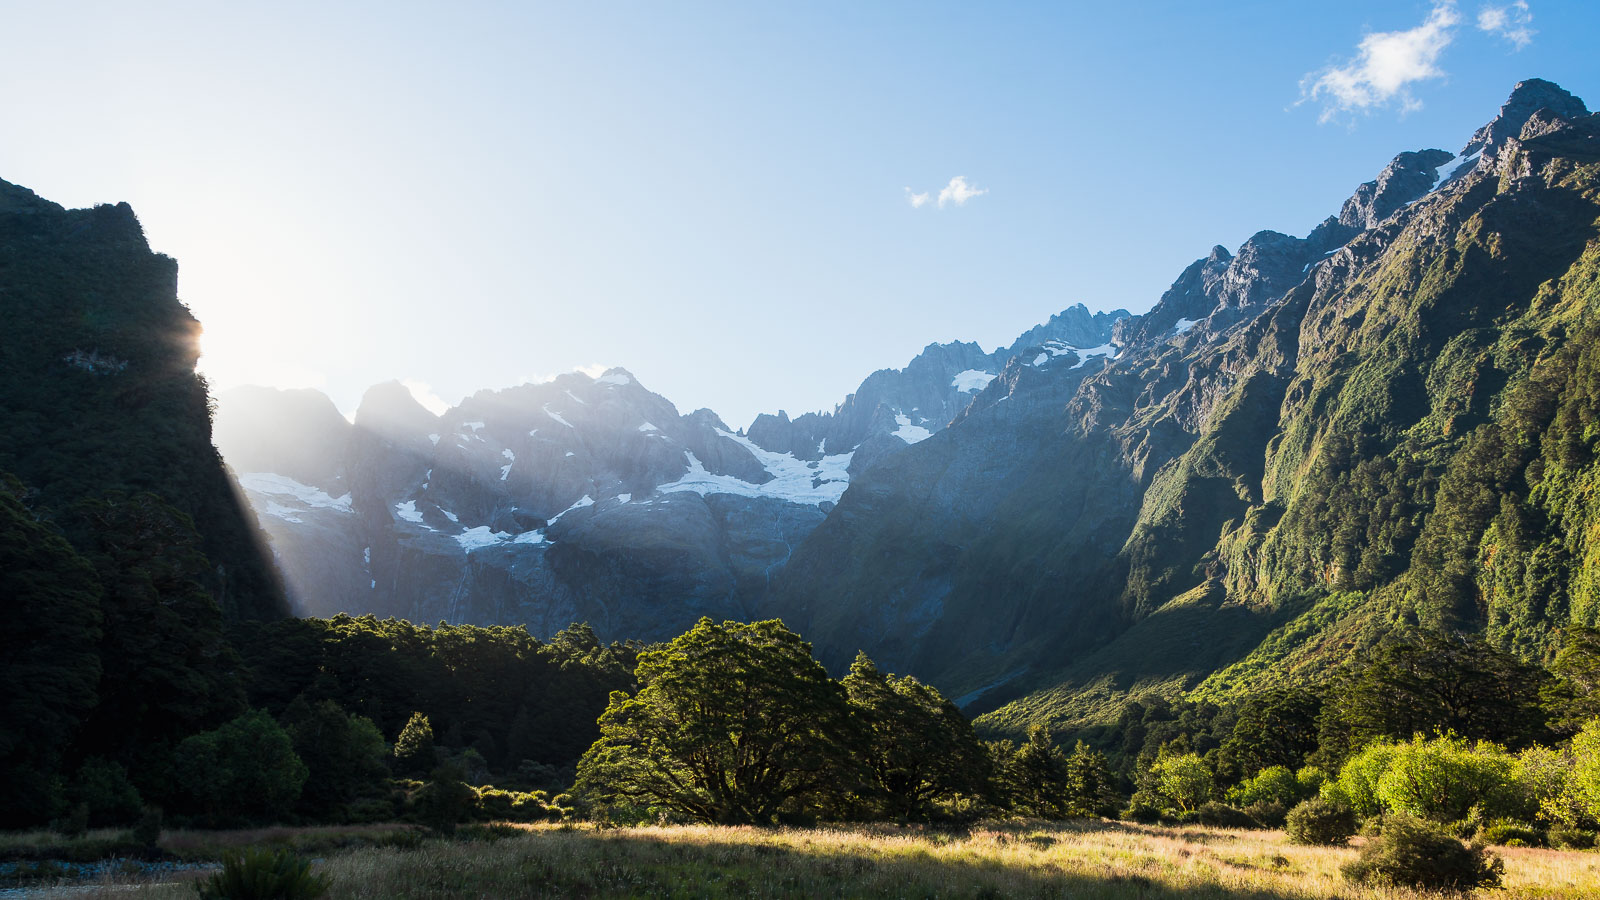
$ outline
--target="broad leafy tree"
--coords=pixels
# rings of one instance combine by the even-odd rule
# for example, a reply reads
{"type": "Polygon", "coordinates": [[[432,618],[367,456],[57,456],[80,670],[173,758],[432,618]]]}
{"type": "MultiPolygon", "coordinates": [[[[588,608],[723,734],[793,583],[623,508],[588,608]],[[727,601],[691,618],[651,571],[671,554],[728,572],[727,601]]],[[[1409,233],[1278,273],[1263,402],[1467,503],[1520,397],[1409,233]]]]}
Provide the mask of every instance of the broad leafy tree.
{"type": "Polygon", "coordinates": [[[984,793],[988,779],[988,757],[965,716],[936,690],[909,676],[896,676],[882,672],[864,653],[860,653],[842,682],[863,735],[862,752],[868,783],[866,792],[880,813],[894,819],[925,817],[930,801],[955,794],[978,795],[984,793]]]}
{"type": "Polygon", "coordinates": [[[1268,689],[1246,699],[1222,750],[1241,776],[1249,777],[1274,766],[1297,770],[1318,747],[1318,718],[1322,704],[1320,695],[1303,688],[1280,687],[1268,689]]]}
{"type": "Polygon", "coordinates": [[[1386,644],[1373,662],[1333,685],[1320,717],[1321,757],[1334,764],[1377,738],[1409,739],[1413,734],[1451,731],[1463,737],[1521,747],[1542,737],[1545,717],[1539,698],[1547,677],[1544,671],[1497,649],[1480,638],[1467,639],[1435,631],[1421,630],[1398,634],[1386,644]]]}
{"type": "Polygon", "coordinates": [[[662,647],[640,653],[636,675],[640,687],[634,695],[616,691],[600,720],[601,735],[579,763],[579,788],[599,803],[655,807],[711,823],[769,823],[787,808],[806,808],[849,783],[852,767],[849,711],[844,691],[812,657],[810,645],[775,620],[746,624],[701,619],[693,629],[662,647]]]}

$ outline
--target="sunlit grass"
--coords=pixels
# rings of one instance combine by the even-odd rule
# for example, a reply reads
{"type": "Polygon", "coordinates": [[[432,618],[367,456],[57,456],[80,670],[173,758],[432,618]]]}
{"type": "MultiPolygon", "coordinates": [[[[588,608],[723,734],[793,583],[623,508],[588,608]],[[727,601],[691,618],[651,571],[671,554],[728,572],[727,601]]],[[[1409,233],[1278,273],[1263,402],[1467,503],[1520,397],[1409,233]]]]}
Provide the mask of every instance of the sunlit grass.
{"type": "MultiPolygon", "coordinates": [[[[700,826],[599,829],[589,827],[525,826],[523,835],[491,842],[430,840],[414,848],[365,848],[332,853],[316,867],[333,878],[333,898],[574,897],[974,898],[979,897],[1171,898],[1405,898],[1434,896],[1411,891],[1361,888],[1342,879],[1338,866],[1355,856],[1357,849],[1288,845],[1281,832],[1162,827],[1114,823],[1003,823],[956,831],[876,826],[776,830],[700,826]]],[[[1582,898],[1600,896],[1600,854],[1505,848],[1506,888],[1493,896],[1512,898],[1582,898]]],[[[119,875],[88,896],[191,897],[184,883],[136,887],[119,875]]]]}

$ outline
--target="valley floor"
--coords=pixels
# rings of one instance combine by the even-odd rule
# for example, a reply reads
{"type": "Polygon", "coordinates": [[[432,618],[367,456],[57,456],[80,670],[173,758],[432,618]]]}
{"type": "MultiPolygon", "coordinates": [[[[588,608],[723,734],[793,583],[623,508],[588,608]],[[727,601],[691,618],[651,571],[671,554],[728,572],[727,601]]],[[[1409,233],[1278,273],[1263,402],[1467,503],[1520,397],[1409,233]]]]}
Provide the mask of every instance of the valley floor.
{"type": "MultiPolygon", "coordinates": [[[[777,830],[696,826],[602,829],[553,826],[520,827],[495,840],[425,840],[412,847],[374,847],[330,852],[315,867],[332,877],[331,898],[573,897],[750,898],[987,898],[1016,897],[1127,898],[1385,898],[1389,900],[1426,896],[1412,891],[1359,889],[1341,878],[1337,867],[1358,852],[1352,848],[1313,848],[1287,844],[1282,832],[1146,826],[1123,823],[1007,823],[950,831],[875,826],[777,830]]],[[[1600,854],[1523,848],[1495,848],[1505,861],[1505,888],[1485,894],[1509,898],[1576,898],[1600,896],[1600,854]]],[[[188,883],[201,872],[159,874],[162,885],[134,875],[105,875],[95,884],[5,892],[0,895],[38,897],[193,897],[188,883]]]]}

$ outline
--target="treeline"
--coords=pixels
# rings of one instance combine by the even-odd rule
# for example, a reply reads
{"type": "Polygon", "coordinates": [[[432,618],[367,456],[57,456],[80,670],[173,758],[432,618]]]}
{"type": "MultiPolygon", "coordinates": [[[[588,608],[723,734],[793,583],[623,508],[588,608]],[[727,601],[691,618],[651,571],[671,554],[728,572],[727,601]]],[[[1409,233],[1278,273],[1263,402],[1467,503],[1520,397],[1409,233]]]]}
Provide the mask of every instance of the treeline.
{"type": "Polygon", "coordinates": [[[1104,755],[1080,745],[1070,756],[1052,746],[1041,729],[1019,748],[1008,741],[982,742],[956,706],[916,678],[886,674],[861,654],[843,679],[832,680],[803,640],[775,620],[746,624],[702,619],[689,633],[638,655],[637,692],[613,694],[600,722],[600,737],[579,763],[577,793],[594,817],[617,822],[699,821],[726,824],[804,823],[819,820],[966,820],[1006,812],[1053,818],[1115,814],[1120,797],[1104,755]]]}
{"type": "Polygon", "coordinates": [[[1282,827],[1299,806],[1302,820],[1337,821],[1402,814],[1435,820],[1466,836],[1583,845],[1593,843],[1600,801],[1600,632],[1576,629],[1548,668],[1528,665],[1480,640],[1417,630],[1398,631],[1373,660],[1351,666],[1320,687],[1283,687],[1250,697],[1237,707],[1162,701],[1129,704],[1117,724],[1084,734],[1068,754],[1037,726],[1023,744],[981,740],[953,704],[913,678],[884,674],[863,654],[843,679],[831,680],[801,640],[775,621],[746,624],[702,620],[690,633],[639,655],[636,692],[615,694],[600,721],[601,736],[580,762],[577,792],[596,817],[618,821],[807,822],[819,819],[954,821],[1002,814],[1057,818],[1097,816],[1248,827],[1282,827]]]}
{"type": "MultiPolygon", "coordinates": [[[[429,627],[370,617],[225,623],[219,604],[202,582],[209,565],[189,519],[154,494],[112,495],[73,505],[69,515],[44,520],[27,505],[29,495],[15,479],[0,480],[0,595],[8,599],[7,624],[0,635],[0,827],[123,825],[162,809],[169,821],[224,825],[285,821],[371,821],[423,815],[440,804],[422,779],[502,785],[519,791],[527,813],[550,814],[543,799],[572,783],[575,761],[598,735],[595,719],[612,691],[632,686],[635,646],[601,644],[587,626],[576,626],[543,643],[519,628],[429,627]]],[[[520,798],[491,796],[491,806],[520,798]]]]}
{"type": "Polygon", "coordinates": [[[1277,827],[1308,800],[1329,805],[1334,819],[1402,812],[1438,819],[1463,832],[1488,829],[1520,840],[1582,842],[1600,821],[1600,632],[1572,628],[1548,665],[1531,665],[1481,639],[1416,629],[1398,629],[1372,654],[1315,685],[1285,685],[1251,694],[1235,704],[1150,699],[1129,704],[1115,723],[1068,735],[1070,753],[1040,727],[1020,743],[983,739],[955,705],[918,679],[883,672],[862,654],[843,678],[832,679],[803,640],[778,622],[700,624],[664,645],[604,644],[578,624],[543,643],[520,628],[414,624],[368,617],[225,623],[219,605],[200,580],[208,565],[189,520],[155,495],[113,495],[76,505],[66,523],[37,516],[19,484],[0,488],[0,592],[11,599],[9,627],[1,633],[0,823],[6,827],[122,825],[164,810],[168,821],[210,825],[411,819],[443,828],[471,819],[549,819],[585,815],[609,821],[804,822],[819,820],[965,821],[987,816],[1112,817],[1277,827]],[[1434,785],[1427,798],[1407,793],[1407,784],[1434,785]]]}
{"type": "Polygon", "coordinates": [[[1600,816],[1600,631],[1574,626],[1547,666],[1531,665],[1481,639],[1418,629],[1398,629],[1366,660],[1352,661],[1320,685],[1283,685],[1248,696],[1236,705],[1155,699],[1127,704],[1116,723],[1077,735],[1105,751],[1130,794],[1124,815],[1133,819],[1279,827],[1296,805],[1315,799],[1348,811],[1356,819],[1406,813],[1447,825],[1465,837],[1483,834],[1532,843],[1554,840],[1581,845],[1592,844],[1600,816]]]}

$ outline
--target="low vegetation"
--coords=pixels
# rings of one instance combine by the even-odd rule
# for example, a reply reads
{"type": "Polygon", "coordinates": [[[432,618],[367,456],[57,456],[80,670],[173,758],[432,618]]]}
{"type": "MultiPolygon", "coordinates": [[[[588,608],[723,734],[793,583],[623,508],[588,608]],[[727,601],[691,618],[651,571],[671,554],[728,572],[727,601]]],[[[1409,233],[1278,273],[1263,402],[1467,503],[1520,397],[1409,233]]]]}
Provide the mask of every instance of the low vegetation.
{"type": "MultiPolygon", "coordinates": [[[[328,878],[328,898],[559,897],[670,897],[875,898],[1072,897],[1104,900],[1181,898],[1249,898],[1253,900],[1409,900],[1438,894],[1355,883],[1339,870],[1360,858],[1361,849],[1289,845],[1280,832],[1089,822],[1049,823],[1019,820],[953,829],[890,825],[775,829],[746,826],[656,826],[629,828],[542,825],[459,832],[454,839],[431,838],[411,847],[365,848],[332,853],[312,867],[313,874],[328,878]]],[[[1504,850],[1501,898],[1578,899],[1600,893],[1600,855],[1535,849],[1504,850]]],[[[193,898],[192,882],[210,877],[208,872],[149,875],[111,874],[74,896],[193,898]]]]}

